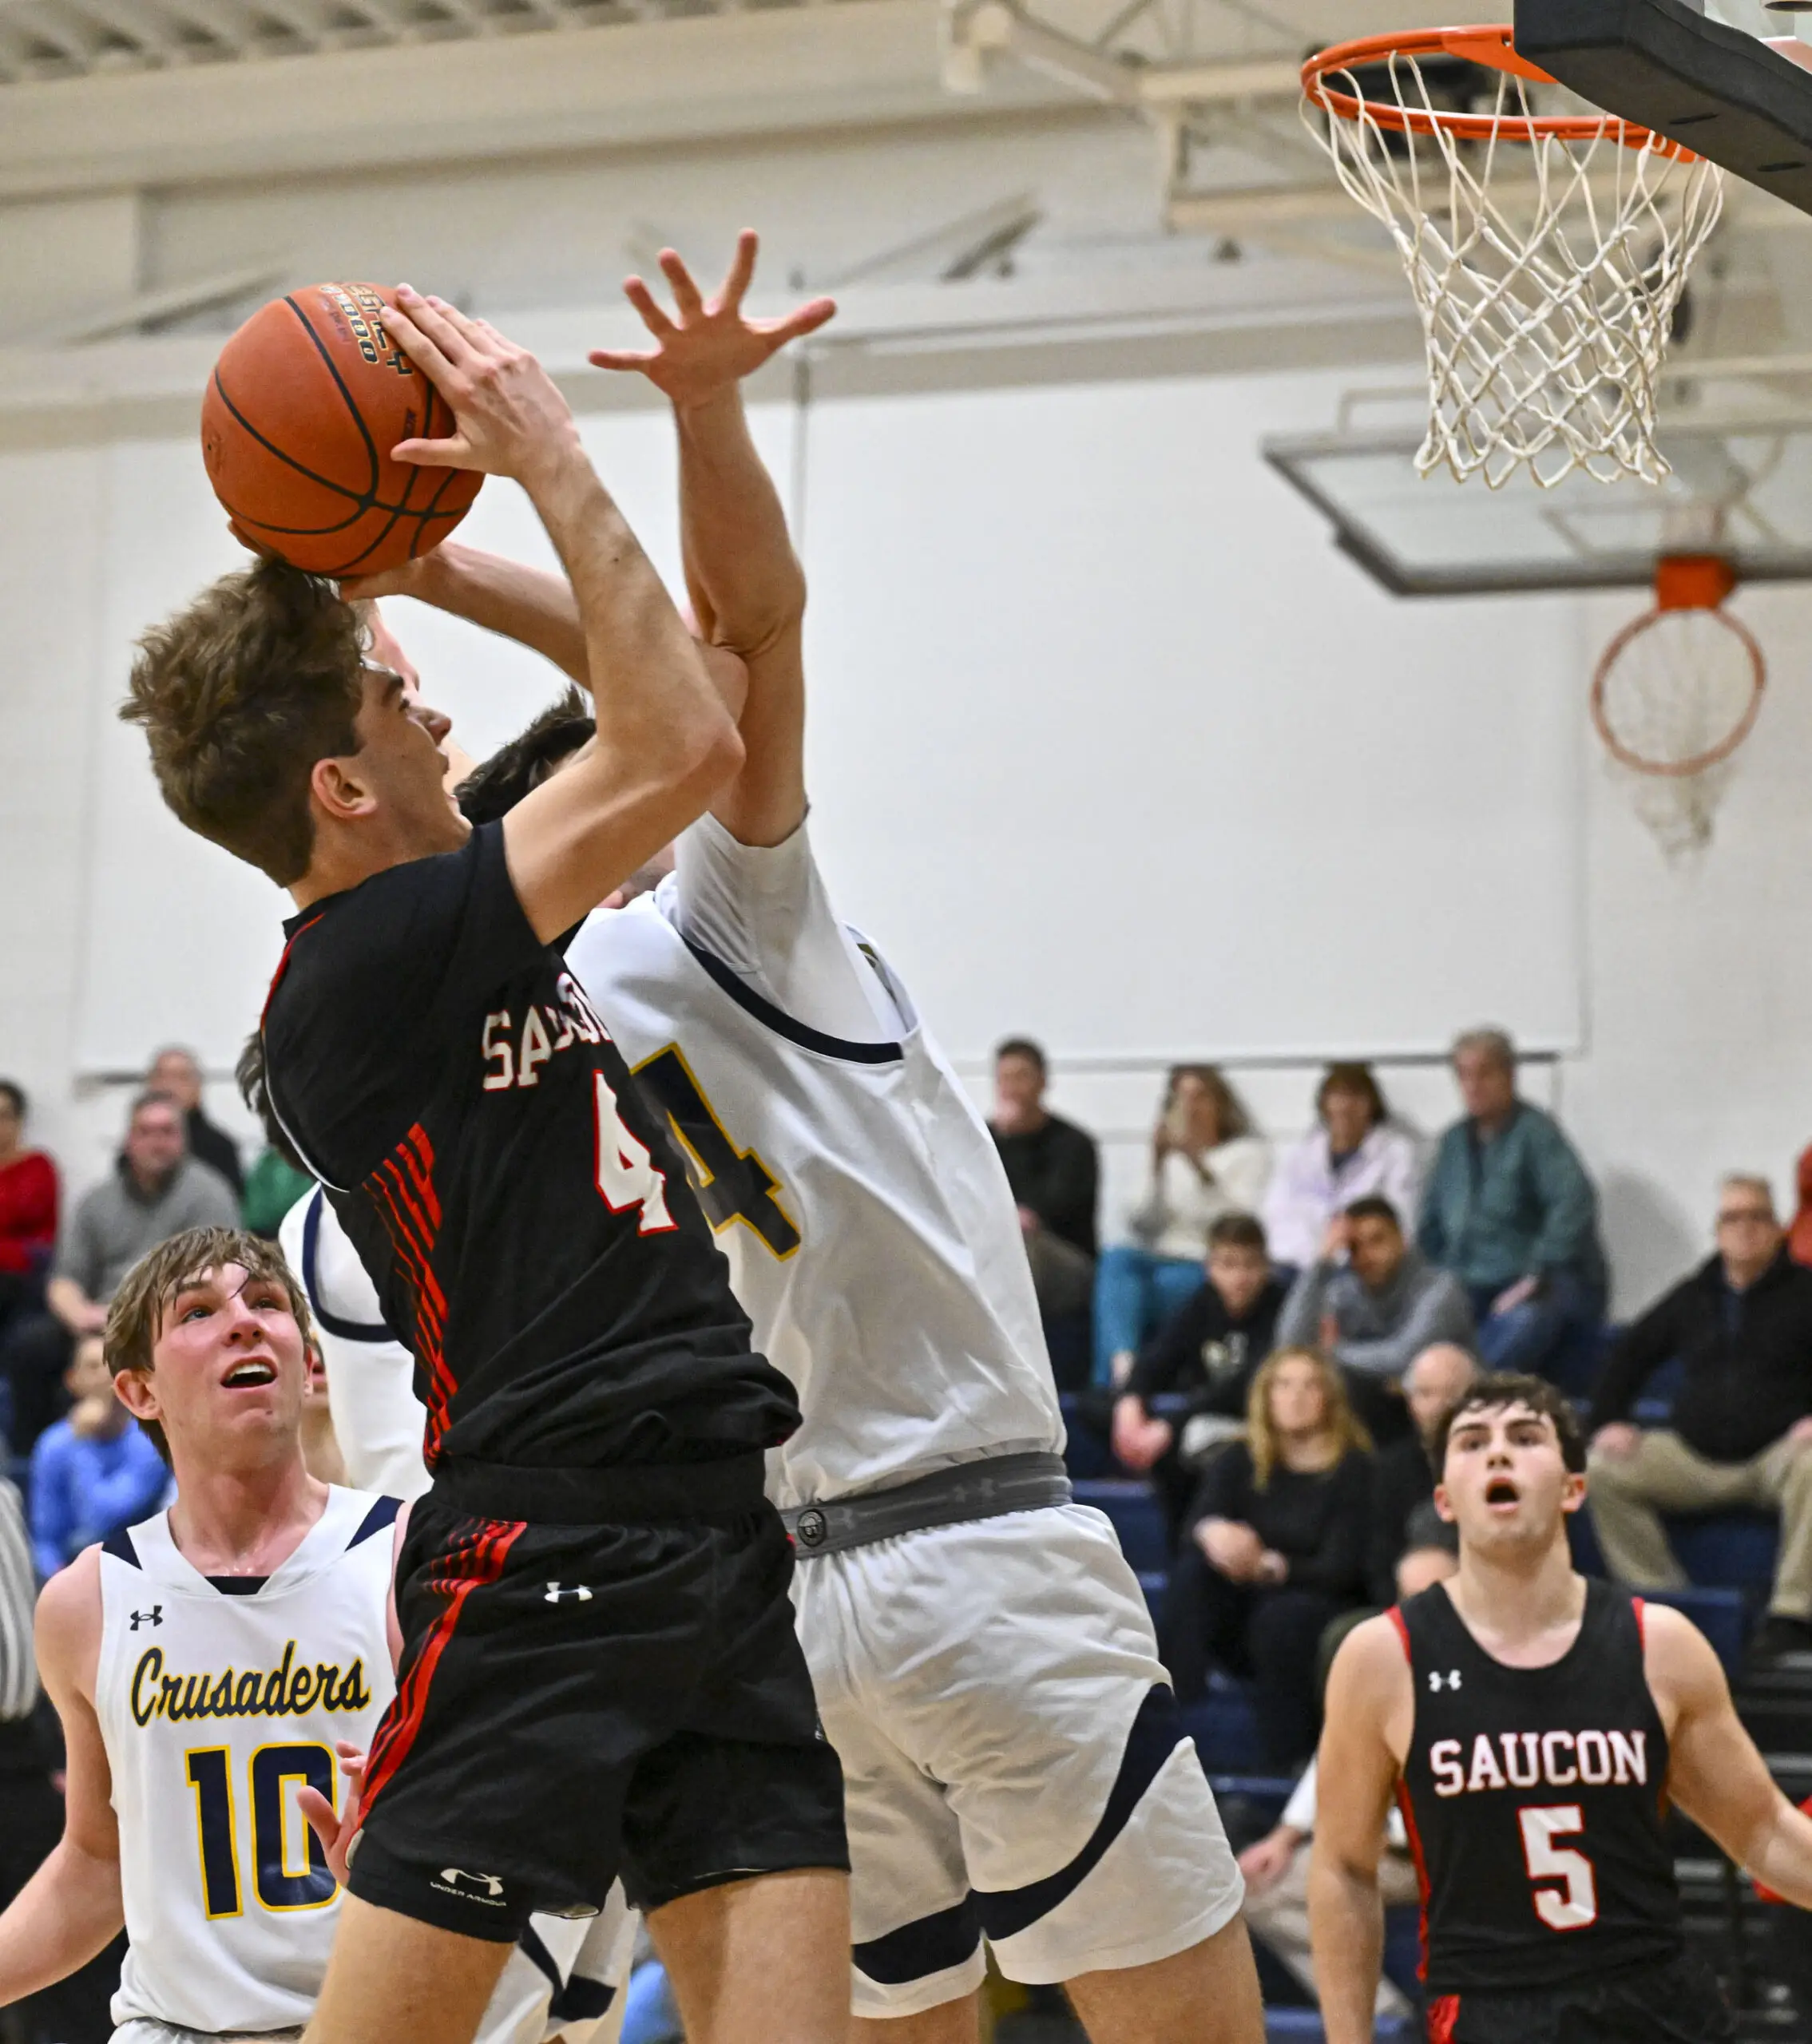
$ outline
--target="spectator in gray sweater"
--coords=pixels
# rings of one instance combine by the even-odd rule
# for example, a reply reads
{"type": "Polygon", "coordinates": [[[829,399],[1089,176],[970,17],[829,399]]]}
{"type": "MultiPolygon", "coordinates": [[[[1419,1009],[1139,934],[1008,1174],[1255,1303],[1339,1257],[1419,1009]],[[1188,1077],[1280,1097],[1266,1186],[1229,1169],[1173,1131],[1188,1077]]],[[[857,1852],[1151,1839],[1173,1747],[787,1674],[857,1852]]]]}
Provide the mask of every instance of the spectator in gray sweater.
{"type": "Polygon", "coordinates": [[[104,1330],[112,1294],[128,1270],[151,1248],[191,1226],[239,1225],[238,1198],[220,1174],[188,1155],[184,1115],[178,1103],[163,1094],[145,1092],[133,1103],[125,1142],[113,1174],[83,1194],[60,1232],[46,1291],[47,1311],[9,1326],[0,1355],[0,1366],[11,1385],[15,1421],[12,1451],[24,1454],[67,1403],[60,1384],[77,1338],[104,1330]]]}
{"type": "Polygon", "coordinates": [[[1279,1345],[1318,1347],[1340,1364],[1356,1410],[1380,1444],[1402,1438],[1412,1430],[1398,1384],[1416,1357],[1431,1344],[1448,1341],[1469,1347],[1473,1334],[1473,1313],[1465,1287],[1452,1274],[1434,1268],[1406,1239],[1401,1219],[1391,1202],[1378,1194],[1352,1202],[1330,1224],[1321,1257],[1299,1274],[1284,1305],[1276,1331],[1279,1345]]]}

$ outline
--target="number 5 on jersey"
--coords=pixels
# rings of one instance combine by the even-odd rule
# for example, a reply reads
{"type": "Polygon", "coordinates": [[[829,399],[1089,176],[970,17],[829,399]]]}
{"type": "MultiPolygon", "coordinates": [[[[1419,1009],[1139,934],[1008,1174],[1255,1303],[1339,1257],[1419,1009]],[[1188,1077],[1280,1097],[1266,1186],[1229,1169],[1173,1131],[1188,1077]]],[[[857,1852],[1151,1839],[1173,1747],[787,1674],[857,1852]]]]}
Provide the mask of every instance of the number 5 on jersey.
{"type": "Polygon", "coordinates": [[[1590,1860],[1579,1851],[1556,1845],[1556,1840],[1582,1832],[1584,1825],[1580,1805],[1521,1808],[1519,1816],[1527,1871],[1534,1886],[1532,1899],[1537,1915],[1551,1930],[1563,1932],[1585,1928],[1595,1922],[1598,1915],[1594,1872],[1590,1860]],[[1544,1884],[1564,1882],[1564,1893],[1544,1884]]]}
{"type": "Polygon", "coordinates": [[[594,1072],[596,1116],[596,1179],[598,1192],[614,1214],[639,1209],[638,1233],[644,1234],[672,1230],[675,1226],[666,1203],[664,1173],[653,1164],[649,1150],[624,1123],[616,1091],[603,1072],[594,1072]]]}

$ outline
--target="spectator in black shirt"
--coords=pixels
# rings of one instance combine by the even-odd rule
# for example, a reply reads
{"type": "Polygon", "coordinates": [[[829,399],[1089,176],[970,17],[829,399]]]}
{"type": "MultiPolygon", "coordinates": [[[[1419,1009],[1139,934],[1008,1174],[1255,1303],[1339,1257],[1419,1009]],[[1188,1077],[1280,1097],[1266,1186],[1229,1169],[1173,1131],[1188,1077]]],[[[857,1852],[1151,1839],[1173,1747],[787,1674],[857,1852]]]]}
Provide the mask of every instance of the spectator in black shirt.
{"type": "Polygon", "coordinates": [[[1259,1728],[1271,1763],[1281,1771],[1300,1767],[1315,1748],[1321,1708],[1315,1673],[1317,1645],[1326,1624],[1364,1598],[1370,1488],[1370,1440],[1348,1404],[1339,1372],[1314,1350],[1283,1349],[1270,1357],[1253,1380],[1248,1403],[1248,1436],[1212,1463],[1195,1500],[1194,1520],[1172,1570],[1161,1628],[1163,1657],[1183,1701],[1203,1693],[1211,1664],[1253,1681],[1259,1728]]]}
{"type": "Polygon", "coordinates": [[[153,1062],[146,1081],[147,1090],[163,1094],[175,1102],[185,1115],[188,1154],[220,1174],[238,1198],[244,1190],[242,1160],[237,1143],[207,1116],[203,1104],[203,1072],[195,1054],[180,1047],[170,1047],[161,1051],[153,1062]]]}
{"type": "Polygon", "coordinates": [[[1098,1147],[1093,1138],[1077,1125],[1050,1113],[1043,1103],[1049,1075],[1044,1052],[1033,1040],[1017,1037],[1001,1043],[996,1053],[994,1102],[989,1125],[1017,1205],[1035,1289],[1060,1382],[1086,1379],[1089,1312],[1094,1283],[1099,1170],[1098,1147]]]}
{"type": "Polygon", "coordinates": [[[1433,1471],[1428,1456],[1442,1420],[1478,1374],[1477,1361],[1467,1349],[1452,1342],[1436,1342],[1416,1356],[1402,1383],[1414,1432],[1379,1452],[1374,1460],[1372,1535],[1368,1567],[1370,1596],[1378,1608],[1386,1608],[1404,1595],[1398,1570],[1406,1555],[1429,1549],[1453,1557],[1457,1555],[1457,1528],[1440,1519],[1433,1505],[1433,1471]]]}
{"type": "Polygon", "coordinates": [[[1790,1259],[1767,1180],[1751,1175],[1730,1175],[1722,1184],[1716,1225],[1718,1253],[1631,1325],[1608,1357],[1592,1407],[1588,1499],[1598,1536],[1612,1575],[1637,1589],[1683,1588],[1688,1580],[1670,1550],[1659,1514],[1742,1506],[1780,1510],[1782,1543],[1768,1614],[1755,1644],[1762,1654],[1812,1649],[1812,1273],[1790,1259]],[[1630,1422],[1631,1407],[1655,1370],[1677,1357],[1684,1377],[1667,1427],[1644,1430],[1630,1422]]]}
{"type": "Polygon", "coordinates": [[[1092,1258],[1096,1253],[1099,1163],[1098,1144],[1087,1131],[1045,1107],[1049,1068],[1041,1047],[1021,1037],[1002,1042],[995,1055],[995,1097],[989,1127],[1027,1231],[1045,1230],[1092,1258]]]}
{"type": "Polygon", "coordinates": [[[1271,1274],[1264,1228],[1251,1215],[1231,1214],[1211,1225],[1206,1269],[1207,1281],[1144,1344],[1114,1412],[1112,1439],[1116,1459],[1130,1471],[1149,1473],[1166,1509],[1174,1547],[1206,1453],[1241,1432],[1252,1379],[1271,1351],[1286,1291],[1271,1274]],[[1153,1415],[1148,1401],[1161,1396],[1185,1396],[1191,1401],[1181,1419],[1153,1415]]]}

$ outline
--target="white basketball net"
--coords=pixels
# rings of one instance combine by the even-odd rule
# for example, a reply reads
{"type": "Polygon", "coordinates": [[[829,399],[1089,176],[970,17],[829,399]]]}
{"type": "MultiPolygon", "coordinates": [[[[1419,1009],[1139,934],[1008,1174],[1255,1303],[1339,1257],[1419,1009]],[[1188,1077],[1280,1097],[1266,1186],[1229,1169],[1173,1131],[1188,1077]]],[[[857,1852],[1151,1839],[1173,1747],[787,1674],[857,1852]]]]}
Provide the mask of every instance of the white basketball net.
{"type": "Polygon", "coordinates": [[[1711,840],[1715,815],[1735,772],[1735,752],[1754,722],[1765,680],[1765,667],[1754,639],[1715,608],[1655,610],[1615,641],[1600,670],[1593,698],[1593,717],[1609,753],[1613,774],[1629,786],[1636,812],[1671,862],[1703,850],[1711,840]]]}
{"type": "Polygon", "coordinates": [[[1623,123],[1608,115],[1586,137],[1529,134],[1517,125],[1536,117],[1528,80],[1499,72],[1490,133],[1481,140],[1454,136],[1415,56],[1398,52],[1364,73],[1331,72],[1326,83],[1362,102],[1354,119],[1306,98],[1302,113],[1351,196],[1391,230],[1424,323],[1431,397],[1429,432],[1416,459],[1422,475],[1444,464],[1460,481],[1480,473],[1494,489],[1525,465],[1547,487],[1580,467],[1603,481],[1628,473],[1656,481],[1668,471],[1654,443],[1656,378],[1691,266],[1717,222],[1723,201],[1722,172],[1702,158],[1681,161],[1654,141],[1625,147],[1623,123]],[[1392,105],[1432,134],[1400,133],[1364,103],[1368,94],[1387,111],[1392,105]]]}

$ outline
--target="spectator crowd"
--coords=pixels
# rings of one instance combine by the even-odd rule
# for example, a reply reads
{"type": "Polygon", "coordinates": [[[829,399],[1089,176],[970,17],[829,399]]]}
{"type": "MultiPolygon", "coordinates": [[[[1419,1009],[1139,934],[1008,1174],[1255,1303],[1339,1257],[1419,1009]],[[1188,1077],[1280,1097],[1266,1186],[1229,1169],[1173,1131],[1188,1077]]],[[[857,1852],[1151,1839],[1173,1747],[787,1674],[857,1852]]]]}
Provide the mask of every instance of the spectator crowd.
{"type": "MultiPolygon", "coordinates": [[[[1558,1381],[1590,1414],[1589,1516],[1608,1573],[1648,1592],[1684,1586],[1665,1515],[1741,1507],[1779,1515],[1778,1561],[1756,1654],[1812,1650],[1812,1159],[1801,1160],[1798,1214],[1783,1222],[1766,1178],[1733,1171],[1719,1188],[1712,1254],[1623,1329],[1605,1328],[1608,1278],[1592,1179],[1557,1119],[1519,1092],[1514,1046],[1501,1031],[1461,1035],[1450,1056],[1460,1112],[1429,1144],[1398,1123],[1367,1064],[1330,1064],[1315,1091],[1310,1132],[1274,1150],[1222,1072],[1204,1063],[1172,1068],[1156,1108],[1137,1198],[1102,1228],[1100,1154],[1092,1135],[1050,1110],[1045,1054],[1025,1037],[1000,1045],[991,1120],[1060,1384],[1122,1474],[1150,1482],[1171,1555],[1158,1613],[1161,1649],[1181,1701],[1201,1700],[1222,1677],[1247,1686],[1267,1760],[1299,1783],[1279,1820],[1244,1853],[1251,1926],[1312,1992],[1303,1892],[1323,1679],[1338,1640],[1360,1618],[1440,1579],[1457,1566],[1453,1530],[1437,1511],[1428,1445],[1477,1370],[1529,1370],[1558,1381]]],[[[169,1491],[166,1462],[117,1398],[101,1337],[115,1288],[145,1251],[191,1226],[240,1224],[269,1236],[311,1182],[271,1149],[246,1167],[237,1143],[208,1116],[195,1056],[169,1048],[151,1061],[105,1175],[68,1201],[56,1163],[28,1141],[29,1102],[17,1083],[0,1083],[0,1904],[26,1880],[59,1829],[54,1726],[31,1670],[29,1612],[37,1586],[91,1543],[156,1511],[169,1491]]],[[[44,2013],[61,2034],[105,2034],[105,2000],[89,2006],[117,1957],[105,1954],[44,2013]]],[[[310,1466],[339,1473],[324,1399],[315,1416],[310,1466]]],[[[1414,1891],[1402,1839],[1381,1876],[1388,1894],[1414,1891]]],[[[1386,1981],[1378,2014],[1395,2014],[1402,1996],[1386,1981]]]]}

